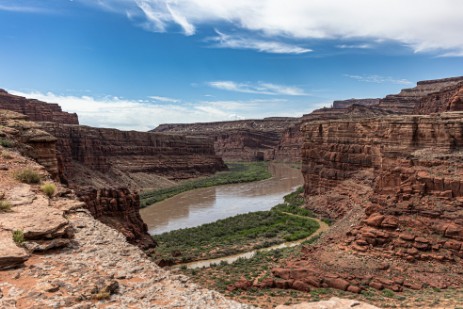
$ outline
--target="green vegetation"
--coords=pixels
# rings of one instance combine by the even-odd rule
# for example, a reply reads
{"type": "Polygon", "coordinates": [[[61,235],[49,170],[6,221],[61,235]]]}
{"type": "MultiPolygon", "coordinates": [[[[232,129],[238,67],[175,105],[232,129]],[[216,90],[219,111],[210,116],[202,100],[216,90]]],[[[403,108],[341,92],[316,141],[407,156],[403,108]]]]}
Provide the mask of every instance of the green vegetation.
{"type": "Polygon", "coordinates": [[[3,212],[8,212],[10,211],[12,206],[10,202],[5,200],[0,200],[0,213],[3,212]]]}
{"type": "Polygon", "coordinates": [[[285,203],[278,205],[270,211],[261,211],[242,214],[197,227],[177,230],[154,236],[159,245],[156,251],[156,257],[175,262],[185,262],[196,260],[216,258],[267,247],[289,241],[293,241],[305,238],[311,235],[319,228],[319,224],[310,218],[304,217],[307,213],[296,210],[290,202],[300,203],[299,193],[293,193],[285,197],[285,203]],[[183,254],[177,257],[178,252],[183,254]],[[299,214],[303,212],[304,216],[299,214]]]}
{"type": "Polygon", "coordinates": [[[14,147],[14,142],[10,140],[2,138],[0,138],[0,145],[6,148],[9,148],[14,147]]]}
{"type": "Polygon", "coordinates": [[[23,231],[19,230],[15,230],[14,232],[13,230],[13,236],[12,234],[13,239],[16,244],[22,244],[25,240],[23,231]]]}
{"type": "Polygon", "coordinates": [[[40,175],[35,171],[29,168],[27,168],[16,173],[15,176],[16,179],[24,183],[33,184],[35,184],[40,183],[41,179],[40,180],[40,175]]]}
{"type": "Polygon", "coordinates": [[[54,194],[56,190],[56,186],[52,183],[44,183],[40,188],[45,195],[49,198],[51,198],[54,194]]]}
{"type": "Polygon", "coordinates": [[[288,213],[300,216],[307,217],[315,217],[312,211],[306,209],[301,207],[304,203],[304,199],[302,195],[303,191],[303,187],[299,187],[297,190],[289,194],[284,197],[284,203],[274,206],[271,210],[283,213],[288,213]]]}
{"type": "Polygon", "coordinates": [[[271,173],[267,170],[267,163],[263,162],[253,162],[251,163],[228,163],[229,170],[227,171],[217,173],[210,177],[188,181],[185,182],[173,187],[154,191],[148,191],[140,194],[141,208],[148,206],[187,191],[195,189],[235,183],[241,183],[257,181],[267,179],[271,177],[271,173]]]}

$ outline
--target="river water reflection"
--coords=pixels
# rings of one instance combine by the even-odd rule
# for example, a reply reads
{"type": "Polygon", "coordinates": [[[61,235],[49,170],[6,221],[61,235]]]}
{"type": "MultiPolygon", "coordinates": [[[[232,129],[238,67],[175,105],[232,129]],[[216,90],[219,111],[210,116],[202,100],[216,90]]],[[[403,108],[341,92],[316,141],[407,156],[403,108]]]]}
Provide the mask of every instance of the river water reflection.
{"type": "Polygon", "coordinates": [[[171,198],[155,204],[141,210],[141,215],[145,223],[148,225],[150,234],[158,234],[176,229],[192,227],[196,226],[239,214],[255,211],[268,210],[275,205],[283,201],[283,196],[291,192],[303,183],[303,179],[300,170],[292,168],[288,165],[283,164],[271,163],[268,168],[272,173],[273,177],[267,180],[251,183],[227,185],[210,188],[198,189],[182,193],[171,198]]]}

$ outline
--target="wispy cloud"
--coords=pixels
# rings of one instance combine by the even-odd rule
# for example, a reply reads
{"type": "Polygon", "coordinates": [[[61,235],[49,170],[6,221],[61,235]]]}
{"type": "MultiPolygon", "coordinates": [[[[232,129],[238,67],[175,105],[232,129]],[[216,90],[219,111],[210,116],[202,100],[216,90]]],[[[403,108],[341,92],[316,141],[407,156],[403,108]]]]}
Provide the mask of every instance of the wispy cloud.
{"type": "Polygon", "coordinates": [[[5,11],[21,13],[50,13],[54,12],[52,10],[41,7],[37,7],[25,5],[10,5],[0,4],[0,11],[5,11]]]}
{"type": "Polygon", "coordinates": [[[247,49],[256,50],[260,52],[280,54],[302,54],[307,53],[313,50],[305,48],[295,45],[289,44],[277,41],[268,41],[260,39],[252,38],[236,35],[231,35],[225,34],[217,30],[215,30],[218,36],[209,39],[216,42],[215,47],[225,48],[240,49],[247,49]]]}
{"type": "Polygon", "coordinates": [[[149,96],[149,98],[154,100],[157,101],[165,102],[174,103],[180,102],[180,100],[168,97],[158,96],[149,96]]]}
{"type": "Polygon", "coordinates": [[[402,85],[408,85],[412,84],[412,82],[406,79],[399,79],[387,76],[375,75],[353,75],[345,74],[346,77],[359,81],[364,82],[381,84],[386,83],[402,85]]]}
{"type": "Polygon", "coordinates": [[[338,45],[335,47],[342,49],[369,49],[373,48],[373,46],[372,44],[368,44],[364,43],[365,44],[344,44],[338,45]]]}
{"type": "MultiPolygon", "coordinates": [[[[394,41],[410,47],[416,52],[451,52],[456,55],[463,51],[463,37],[460,30],[463,26],[461,15],[463,8],[463,1],[451,0],[380,0],[374,1],[364,0],[284,1],[267,0],[251,1],[204,0],[98,0],[102,7],[109,6],[125,15],[128,10],[132,16],[137,14],[144,17],[150,23],[152,31],[165,31],[173,25],[179,26],[187,36],[194,34],[198,25],[217,27],[225,24],[249,34],[250,40],[225,40],[222,47],[236,48],[237,45],[258,50],[279,50],[278,47],[266,46],[254,41],[260,39],[263,35],[278,42],[280,37],[288,37],[301,41],[314,39],[343,40],[360,39],[366,43],[381,41],[394,41]]],[[[80,0],[88,3],[95,0],[80,0]]]]}
{"type": "Polygon", "coordinates": [[[9,90],[10,93],[47,102],[60,104],[64,111],[77,113],[81,124],[97,127],[117,128],[123,130],[132,130],[145,131],[150,130],[162,123],[170,123],[175,122],[182,123],[205,122],[244,119],[254,119],[278,115],[283,116],[301,116],[300,108],[289,108],[286,101],[281,99],[267,100],[220,101],[222,100],[181,103],[177,103],[165,101],[161,104],[155,102],[132,100],[111,96],[102,97],[61,95],[50,92],[24,92],[9,90]]]}
{"type": "Polygon", "coordinates": [[[296,87],[262,82],[254,83],[239,83],[232,81],[213,81],[208,83],[209,86],[218,89],[237,92],[254,94],[273,95],[300,96],[304,96],[308,95],[303,89],[296,87]]]}

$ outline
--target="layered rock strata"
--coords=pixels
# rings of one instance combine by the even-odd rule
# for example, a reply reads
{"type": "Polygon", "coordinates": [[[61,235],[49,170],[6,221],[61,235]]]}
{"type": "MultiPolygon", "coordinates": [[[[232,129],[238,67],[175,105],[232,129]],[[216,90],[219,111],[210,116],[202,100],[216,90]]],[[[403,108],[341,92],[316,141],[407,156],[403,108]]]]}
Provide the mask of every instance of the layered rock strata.
{"type": "Polygon", "coordinates": [[[152,131],[157,132],[166,132],[191,136],[204,136],[211,137],[214,141],[214,146],[216,153],[222,157],[225,161],[242,161],[271,160],[275,159],[275,149],[279,143],[286,129],[297,124],[298,118],[276,118],[266,118],[262,120],[248,120],[221,122],[188,124],[162,124],[152,131]]]}
{"type": "MultiPolygon", "coordinates": [[[[452,78],[448,78],[435,80],[422,81],[418,82],[416,87],[402,90],[399,94],[393,95],[389,95],[380,101],[378,107],[389,110],[405,114],[413,114],[417,112],[416,105],[420,105],[420,100],[432,94],[438,93],[454,87],[463,84],[463,77],[456,77],[452,78]]],[[[427,108],[422,110],[419,114],[424,114],[430,111],[429,104],[427,108]]],[[[437,110],[439,111],[446,111],[445,110],[437,110]]]]}
{"type": "MultiPolygon", "coordinates": [[[[91,185],[104,188],[109,186],[118,187],[128,185],[133,188],[147,187],[151,185],[138,182],[139,174],[148,175],[153,174],[175,180],[190,178],[200,175],[210,174],[227,168],[221,158],[216,155],[211,141],[206,138],[177,136],[155,133],[128,131],[120,131],[116,129],[101,129],[84,126],[62,125],[55,123],[42,123],[42,128],[57,138],[57,155],[62,179],[80,186],[85,185],[91,185]],[[100,177],[100,182],[90,180],[84,174],[92,174],[96,180],[100,177]]],[[[155,182],[152,186],[156,186],[155,182]]]]}
{"type": "Polygon", "coordinates": [[[31,121],[48,121],[66,124],[79,124],[77,114],[64,112],[58,104],[52,104],[33,99],[28,99],[23,97],[10,94],[4,90],[0,88],[0,109],[9,110],[26,115],[31,121]]]}
{"type": "Polygon", "coordinates": [[[152,237],[148,233],[148,227],[143,221],[140,215],[140,199],[137,193],[131,193],[127,188],[113,189],[81,189],[76,195],[85,203],[86,207],[95,218],[108,225],[114,228],[124,235],[129,242],[137,245],[144,250],[154,248],[156,244],[152,237]]]}
{"type": "MultiPolygon", "coordinates": [[[[0,148],[2,155],[0,159],[0,200],[10,203],[12,209],[0,212],[0,308],[192,308],[254,308],[228,300],[217,292],[201,288],[190,282],[187,277],[175,275],[163,270],[155,264],[138,248],[127,243],[126,236],[95,219],[84,203],[78,201],[71,191],[61,187],[56,182],[57,192],[50,200],[39,189],[39,184],[30,185],[21,183],[14,178],[15,173],[25,168],[30,168],[47,177],[45,169],[12,149],[0,148]],[[12,235],[16,231],[20,231],[17,236],[15,242],[12,235]]],[[[120,207],[123,203],[122,199],[133,199],[126,190],[99,192],[100,196],[99,204],[94,204],[96,211],[106,211],[99,206],[104,204],[103,199],[107,199],[109,207],[120,207]]]]}
{"type": "Polygon", "coordinates": [[[273,270],[274,275],[292,288],[330,287],[357,293],[366,287],[399,291],[405,288],[418,289],[428,286],[441,288],[462,286],[463,281],[448,274],[460,274],[462,265],[463,223],[463,194],[459,187],[463,185],[463,113],[454,112],[424,116],[394,116],[351,120],[347,119],[307,122],[302,128],[305,138],[302,171],[305,181],[305,193],[308,207],[322,216],[337,220],[332,230],[320,245],[306,248],[301,259],[288,262],[285,267],[273,270]]]}

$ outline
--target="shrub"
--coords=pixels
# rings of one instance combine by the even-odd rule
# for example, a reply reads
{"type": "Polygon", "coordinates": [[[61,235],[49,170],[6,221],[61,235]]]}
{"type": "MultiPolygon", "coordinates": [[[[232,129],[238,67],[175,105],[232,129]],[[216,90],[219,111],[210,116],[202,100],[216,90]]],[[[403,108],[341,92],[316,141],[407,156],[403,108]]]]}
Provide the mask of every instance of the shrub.
{"type": "Polygon", "coordinates": [[[13,238],[14,242],[18,244],[22,244],[25,240],[24,238],[24,234],[23,231],[19,230],[15,230],[14,232],[13,230],[13,238]]]}
{"type": "Polygon", "coordinates": [[[20,171],[16,173],[15,178],[23,183],[34,184],[40,183],[40,176],[37,172],[33,170],[28,168],[20,171]]]}
{"type": "Polygon", "coordinates": [[[111,294],[107,291],[100,291],[99,293],[95,295],[95,299],[98,300],[106,300],[110,298],[111,294]]]}
{"type": "Polygon", "coordinates": [[[6,139],[0,138],[0,145],[6,148],[10,148],[14,146],[14,142],[10,140],[6,139]]]}
{"type": "Polygon", "coordinates": [[[10,202],[4,200],[0,200],[0,212],[6,212],[10,211],[12,206],[10,202]]]}
{"type": "Polygon", "coordinates": [[[40,188],[45,195],[49,198],[51,198],[54,194],[56,190],[56,186],[52,183],[44,183],[40,188]]]}

